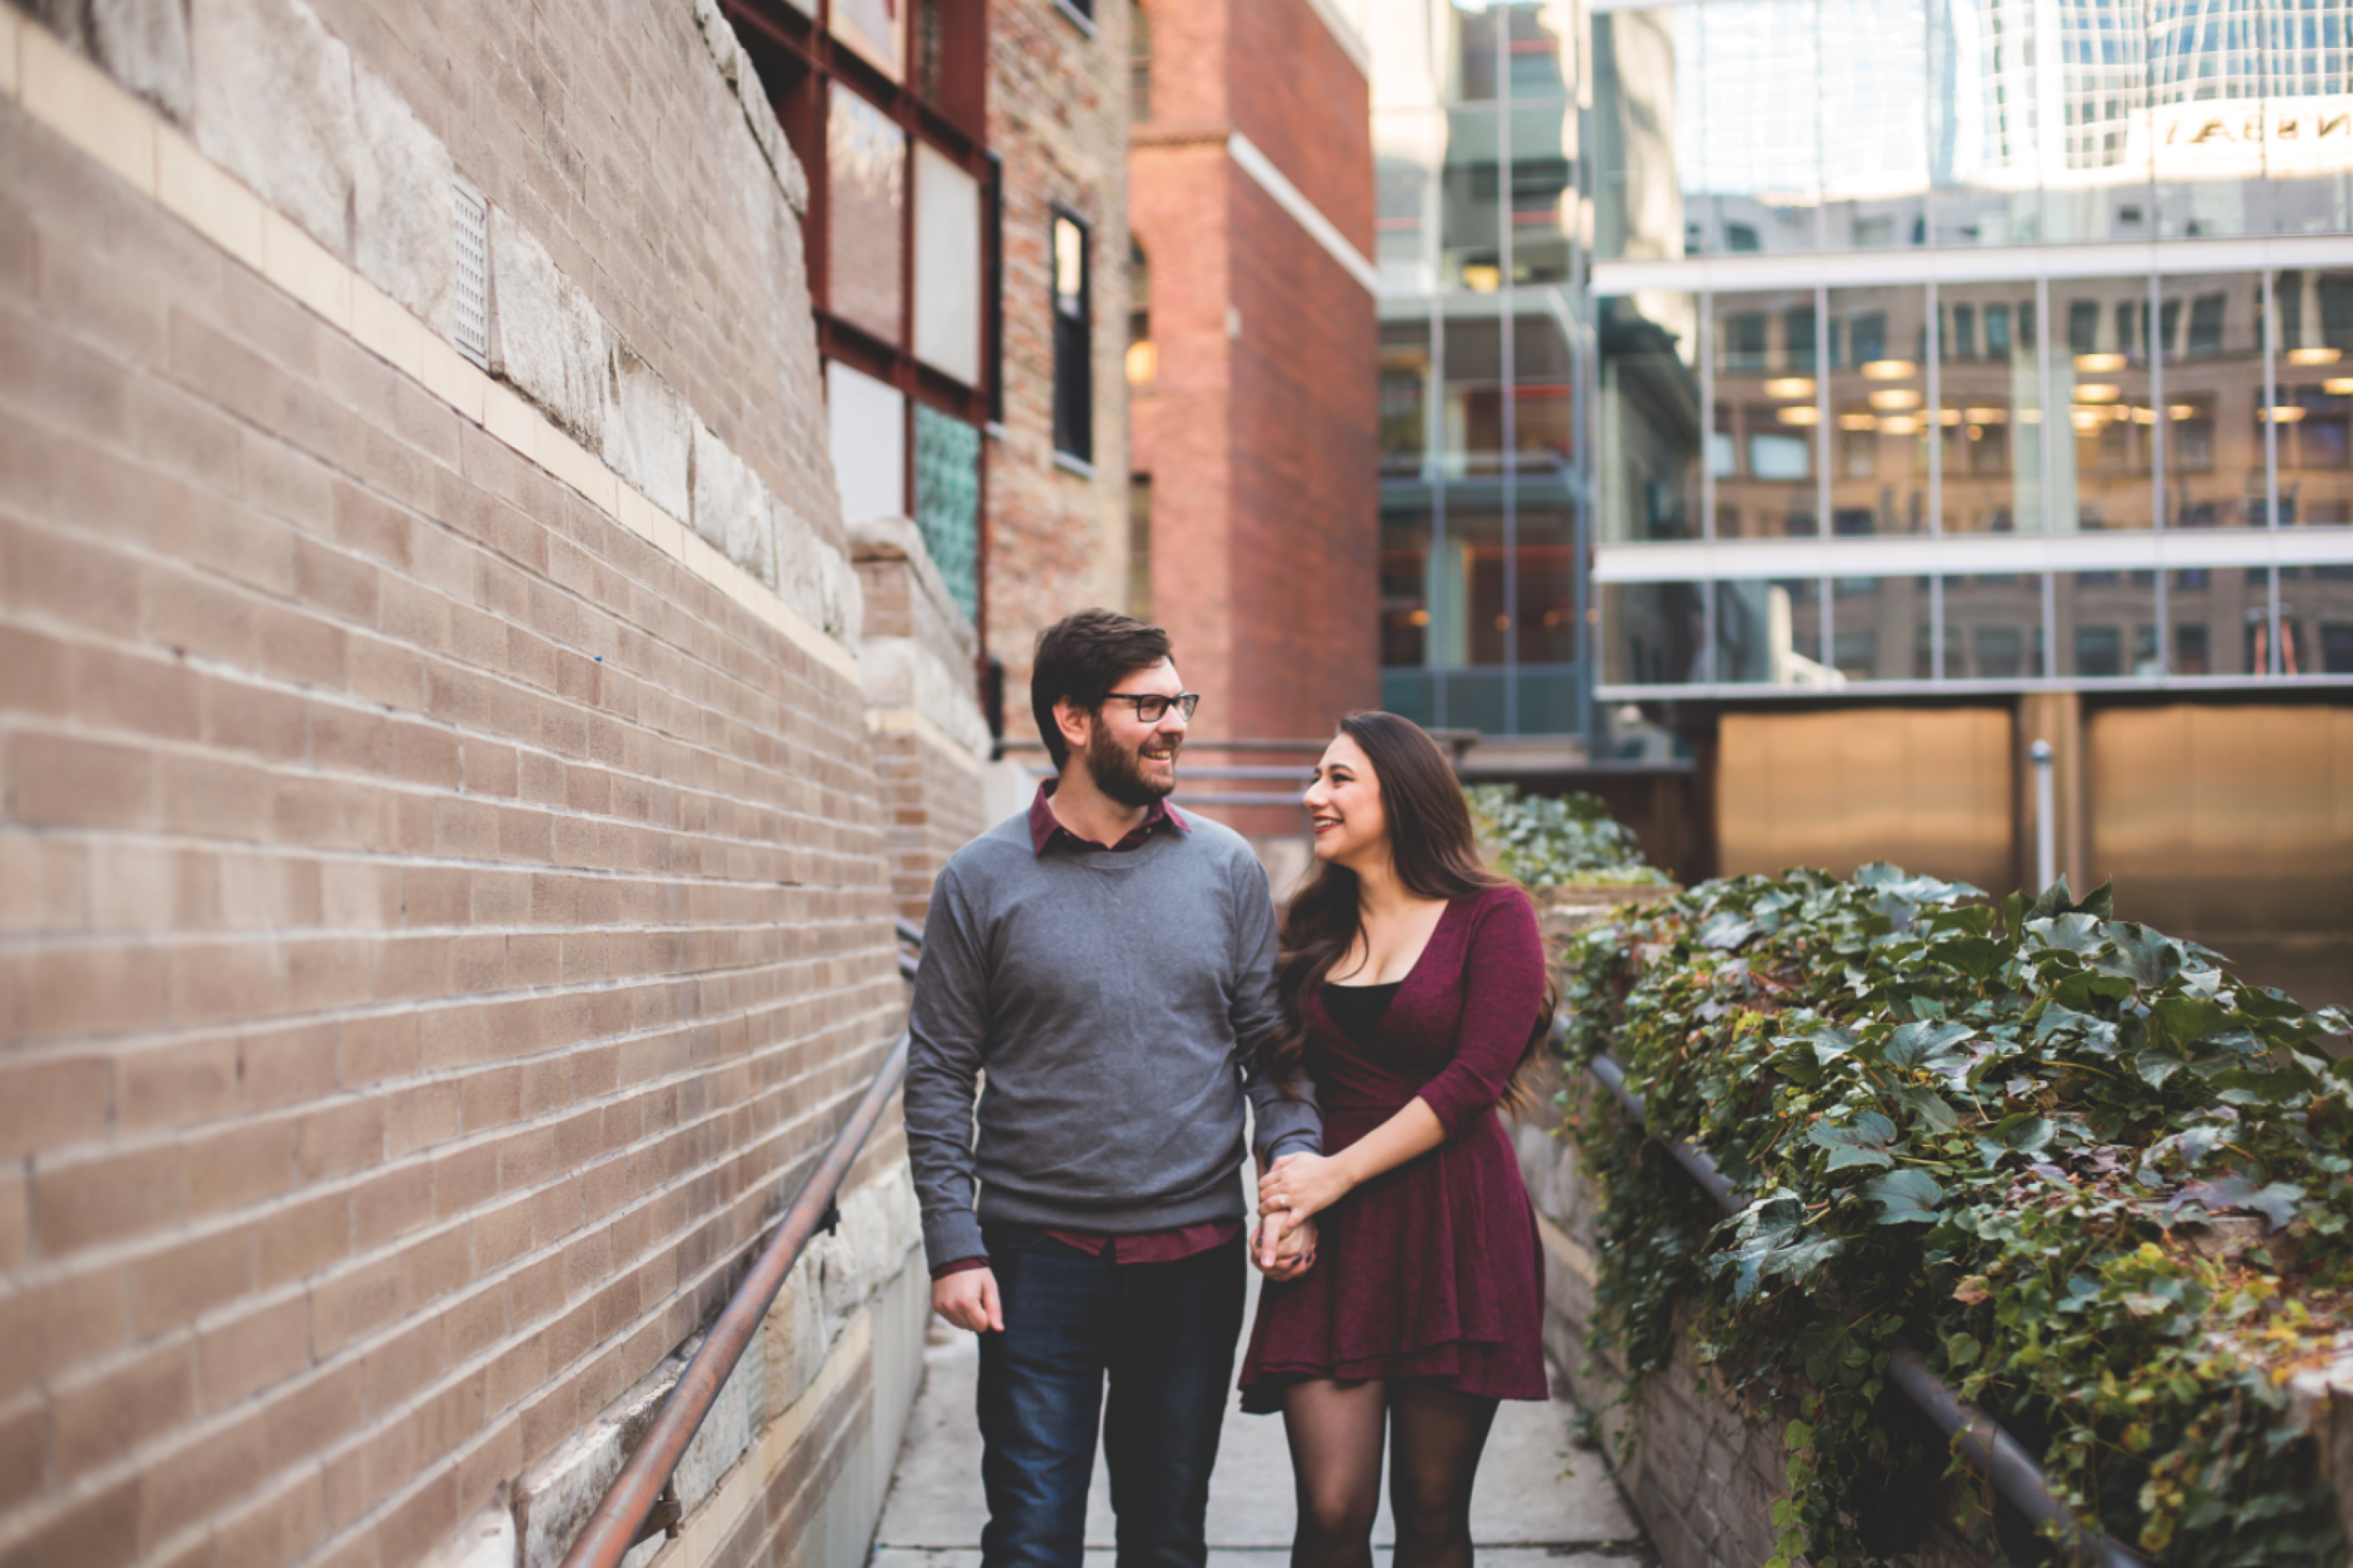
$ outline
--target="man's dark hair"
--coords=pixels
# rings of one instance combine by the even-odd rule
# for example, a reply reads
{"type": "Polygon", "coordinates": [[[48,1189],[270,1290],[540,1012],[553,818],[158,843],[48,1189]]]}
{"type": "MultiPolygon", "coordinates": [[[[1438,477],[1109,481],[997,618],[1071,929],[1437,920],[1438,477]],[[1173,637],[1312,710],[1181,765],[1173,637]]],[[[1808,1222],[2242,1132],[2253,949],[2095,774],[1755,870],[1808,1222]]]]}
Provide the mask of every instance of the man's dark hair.
{"type": "Polygon", "coordinates": [[[1064,700],[1091,713],[1099,710],[1110,692],[1129,674],[1157,664],[1171,656],[1171,642],[1165,631],[1107,609],[1092,608],[1076,613],[1047,628],[1036,640],[1031,681],[1032,712],[1057,771],[1065,765],[1069,749],[1055,720],[1054,706],[1064,700]]]}

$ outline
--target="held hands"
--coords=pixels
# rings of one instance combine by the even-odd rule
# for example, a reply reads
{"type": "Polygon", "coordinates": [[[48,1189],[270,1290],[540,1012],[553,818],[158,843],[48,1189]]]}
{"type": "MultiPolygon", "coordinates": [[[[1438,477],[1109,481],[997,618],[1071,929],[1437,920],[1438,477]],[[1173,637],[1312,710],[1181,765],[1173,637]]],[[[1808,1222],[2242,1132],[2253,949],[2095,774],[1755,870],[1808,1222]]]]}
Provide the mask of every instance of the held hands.
{"type": "Polygon", "coordinates": [[[932,1282],[933,1310],[952,1323],[978,1334],[1004,1329],[1000,1294],[992,1271],[984,1267],[947,1274],[932,1282]]]}
{"type": "Polygon", "coordinates": [[[1304,1222],[1345,1196],[1354,1182],[1339,1160],[1314,1154],[1293,1153],[1278,1159],[1259,1181],[1259,1211],[1262,1216],[1280,1217],[1293,1225],[1304,1222]]]}
{"type": "Polygon", "coordinates": [[[1265,1221],[1250,1240],[1250,1262],[1273,1282],[1284,1283],[1303,1275],[1315,1262],[1316,1228],[1312,1220],[1289,1221],[1279,1216],[1265,1221]]]}

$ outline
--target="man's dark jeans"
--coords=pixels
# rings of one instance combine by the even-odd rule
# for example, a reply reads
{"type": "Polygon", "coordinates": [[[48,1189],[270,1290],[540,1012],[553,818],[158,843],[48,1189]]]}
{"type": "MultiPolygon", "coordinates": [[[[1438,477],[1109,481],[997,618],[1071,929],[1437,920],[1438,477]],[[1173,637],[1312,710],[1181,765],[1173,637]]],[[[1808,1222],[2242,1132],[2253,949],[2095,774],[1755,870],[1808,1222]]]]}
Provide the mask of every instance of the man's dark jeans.
{"type": "Polygon", "coordinates": [[[1051,1239],[1035,1227],[992,1224],[984,1228],[1007,1327],[981,1336],[978,1413],[985,1447],[983,1470],[990,1518],[982,1537],[983,1568],[1079,1568],[1099,1418],[1117,1526],[1117,1568],[1202,1568],[1208,1494],[1244,1307],[1246,1256],[1242,1239],[1176,1262],[1119,1265],[1051,1239]]]}

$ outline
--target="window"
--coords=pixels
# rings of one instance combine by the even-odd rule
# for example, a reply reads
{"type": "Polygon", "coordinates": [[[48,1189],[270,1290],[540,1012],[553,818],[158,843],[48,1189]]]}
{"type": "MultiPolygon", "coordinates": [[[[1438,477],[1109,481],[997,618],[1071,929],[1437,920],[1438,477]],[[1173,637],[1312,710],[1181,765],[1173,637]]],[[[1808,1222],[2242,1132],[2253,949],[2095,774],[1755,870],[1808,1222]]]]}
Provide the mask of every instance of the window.
{"type": "Polygon", "coordinates": [[[1085,462],[1093,461],[1089,233],[1077,218],[1058,211],[1053,217],[1051,231],[1051,306],[1054,354],[1053,436],[1056,453],[1085,462]]]}
{"type": "Polygon", "coordinates": [[[829,208],[828,278],[832,313],[893,346],[900,340],[902,318],[901,234],[905,179],[906,134],[869,101],[836,82],[830,96],[826,136],[829,208]]]}
{"type": "Polygon", "coordinates": [[[1152,337],[1149,304],[1150,280],[1148,260],[1141,246],[1131,239],[1128,262],[1129,302],[1128,336],[1125,362],[1127,380],[1132,385],[1144,385],[1153,380],[1157,373],[1157,352],[1152,337]]]}
{"type": "Polygon", "coordinates": [[[1152,613],[1151,538],[1151,477],[1147,474],[1134,474],[1130,477],[1128,517],[1128,614],[1134,618],[1149,622],[1152,613]]]}

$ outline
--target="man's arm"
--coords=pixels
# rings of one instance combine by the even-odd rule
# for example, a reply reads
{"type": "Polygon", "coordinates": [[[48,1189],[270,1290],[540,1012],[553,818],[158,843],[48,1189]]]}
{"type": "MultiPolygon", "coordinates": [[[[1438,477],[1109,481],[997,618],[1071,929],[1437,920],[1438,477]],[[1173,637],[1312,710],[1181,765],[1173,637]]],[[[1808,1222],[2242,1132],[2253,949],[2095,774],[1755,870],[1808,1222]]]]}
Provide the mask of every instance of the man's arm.
{"type": "Polygon", "coordinates": [[[977,1078],[984,1061],[988,991],[984,942],[952,867],[936,881],[909,1014],[910,1051],[904,1092],[904,1118],[929,1267],[936,1280],[952,1264],[987,1256],[973,1206],[972,1117],[977,1078]]]}
{"type": "Polygon", "coordinates": [[[1286,1086],[1270,1076],[1268,1059],[1288,1030],[1275,987],[1276,927],[1272,897],[1264,871],[1254,858],[1238,865],[1234,889],[1234,945],[1237,977],[1230,1018],[1239,1048],[1245,1091],[1255,1112],[1257,1155],[1263,1166],[1287,1154],[1321,1152],[1322,1123],[1312,1081],[1302,1073],[1286,1086]]]}

